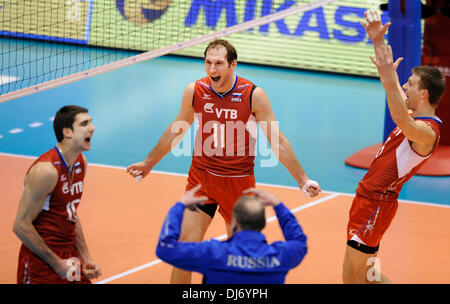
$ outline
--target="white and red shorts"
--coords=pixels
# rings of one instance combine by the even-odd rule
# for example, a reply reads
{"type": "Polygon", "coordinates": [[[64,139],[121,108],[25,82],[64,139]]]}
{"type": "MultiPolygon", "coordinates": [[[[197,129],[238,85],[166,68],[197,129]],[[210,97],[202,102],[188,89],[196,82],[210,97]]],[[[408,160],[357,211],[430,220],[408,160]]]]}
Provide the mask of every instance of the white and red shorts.
{"type": "MultiPolygon", "coordinates": [[[[63,279],[46,263],[37,256],[24,245],[22,244],[19,254],[17,281],[18,284],[89,284],[92,282],[80,272],[80,276],[78,278],[74,276],[74,280],[63,279]]],[[[66,249],[56,250],[52,249],[54,253],[63,259],[67,259],[79,256],[75,249],[66,249]]]]}
{"type": "Polygon", "coordinates": [[[200,209],[213,217],[216,209],[215,205],[219,205],[219,212],[228,224],[230,224],[232,215],[232,211],[236,202],[246,189],[255,187],[255,180],[254,175],[240,176],[233,177],[227,176],[221,176],[213,174],[201,169],[191,166],[188,176],[186,191],[187,191],[195,187],[196,185],[201,184],[202,186],[196,194],[198,196],[207,196],[209,199],[200,209]],[[213,204],[214,208],[207,208],[213,204]]]}
{"type": "Polygon", "coordinates": [[[359,247],[369,247],[367,253],[373,253],[377,251],[381,240],[384,234],[390,225],[396,213],[398,206],[398,201],[379,201],[370,199],[356,194],[349,213],[349,219],[347,227],[347,244],[362,251],[359,247]]]}

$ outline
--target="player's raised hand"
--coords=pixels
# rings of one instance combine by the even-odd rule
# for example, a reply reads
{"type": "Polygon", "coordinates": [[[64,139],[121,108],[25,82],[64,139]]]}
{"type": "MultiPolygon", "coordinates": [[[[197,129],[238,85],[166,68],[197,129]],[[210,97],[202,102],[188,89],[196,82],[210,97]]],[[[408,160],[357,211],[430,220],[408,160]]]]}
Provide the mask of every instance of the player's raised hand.
{"type": "Polygon", "coordinates": [[[249,188],[242,192],[245,194],[249,195],[253,195],[262,202],[263,205],[268,206],[274,206],[279,205],[280,201],[276,196],[269,192],[263,189],[249,188]]]}
{"type": "Polygon", "coordinates": [[[371,60],[377,68],[381,81],[387,81],[391,79],[396,79],[397,77],[396,70],[398,66],[403,59],[402,57],[398,58],[394,63],[393,58],[393,54],[392,49],[390,45],[386,47],[375,48],[376,59],[371,56],[370,57],[371,60]]]}
{"type": "Polygon", "coordinates": [[[208,197],[204,196],[196,196],[196,194],[201,187],[201,183],[190,190],[186,192],[183,196],[183,197],[178,201],[184,204],[188,208],[193,211],[197,211],[197,210],[195,206],[198,205],[203,205],[208,199],[208,197]]]}
{"type": "Polygon", "coordinates": [[[365,18],[367,23],[363,22],[361,22],[361,24],[365,29],[369,37],[372,41],[373,42],[383,42],[384,45],[384,37],[386,33],[387,30],[391,24],[392,23],[388,22],[384,25],[382,24],[380,15],[378,11],[374,10],[369,10],[364,12],[365,18]]]}

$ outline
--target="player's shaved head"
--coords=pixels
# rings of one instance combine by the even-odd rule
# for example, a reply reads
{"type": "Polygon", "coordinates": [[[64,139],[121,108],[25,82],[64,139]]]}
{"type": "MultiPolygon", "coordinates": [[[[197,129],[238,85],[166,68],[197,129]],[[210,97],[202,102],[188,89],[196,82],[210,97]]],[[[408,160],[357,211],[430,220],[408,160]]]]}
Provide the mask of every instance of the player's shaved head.
{"type": "Polygon", "coordinates": [[[257,199],[253,196],[241,196],[236,203],[233,212],[233,216],[238,224],[242,230],[248,230],[261,231],[265,226],[265,208],[263,204],[257,199]]]}

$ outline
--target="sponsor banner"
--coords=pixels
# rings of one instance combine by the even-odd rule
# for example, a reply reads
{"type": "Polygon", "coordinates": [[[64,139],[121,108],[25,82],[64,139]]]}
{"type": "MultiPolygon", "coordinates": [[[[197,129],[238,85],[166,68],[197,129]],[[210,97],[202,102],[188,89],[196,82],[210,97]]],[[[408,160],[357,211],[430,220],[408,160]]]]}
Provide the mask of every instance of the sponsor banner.
{"type": "MultiPolygon", "coordinates": [[[[369,39],[360,23],[364,16],[364,11],[379,5],[379,1],[355,0],[340,0],[324,6],[230,36],[226,38],[237,47],[239,61],[252,63],[371,76],[376,76],[377,72],[369,58],[373,51],[369,39]]],[[[287,9],[308,1],[274,0],[193,0],[188,1],[166,0],[157,1],[139,0],[117,0],[113,1],[96,1],[89,43],[95,45],[144,51],[153,50],[191,39],[251,20],[287,9]]],[[[202,57],[206,44],[201,44],[174,53],[180,55],[202,57]]],[[[382,17],[383,23],[388,20],[387,12],[383,12],[382,17]]]]}
{"type": "MultiPolygon", "coordinates": [[[[226,37],[238,49],[238,60],[252,63],[306,69],[371,76],[377,76],[377,71],[368,57],[373,54],[371,42],[360,23],[364,17],[364,11],[375,6],[365,0],[356,0],[346,1],[342,0],[299,14],[293,15],[284,19],[226,37]]],[[[236,22],[243,22],[288,8],[303,2],[301,1],[247,1],[244,11],[234,13],[223,9],[219,21],[223,19],[230,25],[236,22]]],[[[199,12],[197,8],[189,11],[186,17],[186,26],[194,27],[205,26],[214,26],[215,16],[208,15],[203,8],[199,12]]],[[[182,55],[202,56],[206,43],[177,52],[182,55]]],[[[382,22],[388,21],[388,12],[382,12],[382,22]]]]}
{"type": "MultiPolygon", "coordinates": [[[[232,26],[312,1],[274,0],[45,0],[14,1],[0,0],[0,15],[3,20],[0,24],[0,34],[14,36],[23,36],[79,43],[105,47],[143,51],[154,50],[185,41],[232,26]]],[[[381,1],[373,0],[339,0],[327,5],[274,22],[226,37],[237,48],[239,61],[260,64],[371,76],[376,76],[377,72],[369,58],[373,51],[370,41],[360,23],[364,16],[364,11],[370,8],[378,7],[381,1]]],[[[199,57],[203,57],[205,43],[176,52],[175,54],[199,57]]],[[[382,22],[388,21],[388,13],[383,11],[382,22]]]]}

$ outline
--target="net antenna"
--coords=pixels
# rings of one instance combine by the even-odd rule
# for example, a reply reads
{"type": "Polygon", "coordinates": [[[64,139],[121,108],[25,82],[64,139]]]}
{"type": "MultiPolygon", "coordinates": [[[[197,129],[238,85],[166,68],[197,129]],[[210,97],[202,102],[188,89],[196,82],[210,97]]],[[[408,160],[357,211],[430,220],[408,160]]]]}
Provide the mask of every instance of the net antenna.
{"type": "MultiPolygon", "coordinates": [[[[319,0],[313,1],[309,0],[305,0],[306,2],[278,12],[264,16],[219,30],[199,37],[172,44],[167,46],[115,61],[89,69],[39,83],[39,75],[37,75],[35,83],[23,88],[0,95],[0,102],[11,100],[74,82],[137,63],[165,55],[222,37],[237,33],[256,27],[280,20],[295,14],[301,13],[321,7],[338,0],[319,0]]],[[[11,69],[6,63],[0,63],[0,93],[4,92],[2,87],[10,82],[18,81],[17,77],[2,75],[5,71],[11,69]]],[[[72,2],[76,4],[82,1],[88,2],[92,4],[94,0],[68,0],[67,3],[72,2]]],[[[1,56],[2,61],[11,61],[10,55],[6,56],[3,50],[1,56]]],[[[50,39],[59,42],[65,42],[74,43],[69,39],[62,38],[58,39],[50,39]]],[[[34,38],[26,35],[10,35],[6,34],[6,36],[12,36],[30,38],[34,38]]],[[[80,17],[72,11],[70,16],[73,18],[80,17]]],[[[5,35],[5,31],[2,30],[0,22],[0,35],[5,35]]],[[[117,0],[115,1],[125,3],[125,0],[117,0]]],[[[139,22],[139,20],[131,20],[134,22],[139,22]]],[[[137,6],[140,1],[135,1],[137,6]]],[[[50,0],[54,2],[59,0],[50,0]]],[[[82,66],[87,65],[84,62],[82,66]]],[[[76,48],[81,48],[77,45],[76,48]]]]}

